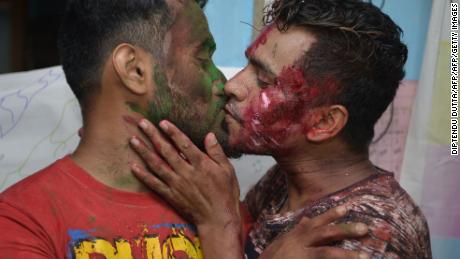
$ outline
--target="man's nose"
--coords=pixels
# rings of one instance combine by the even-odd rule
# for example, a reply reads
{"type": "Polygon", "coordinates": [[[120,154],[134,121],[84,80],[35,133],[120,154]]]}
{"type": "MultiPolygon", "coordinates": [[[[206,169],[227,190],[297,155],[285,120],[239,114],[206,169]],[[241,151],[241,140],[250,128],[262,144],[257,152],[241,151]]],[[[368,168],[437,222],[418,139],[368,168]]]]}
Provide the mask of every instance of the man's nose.
{"type": "Polygon", "coordinates": [[[246,86],[239,79],[237,74],[236,76],[226,82],[224,90],[226,95],[231,99],[235,99],[235,100],[240,102],[246,99],[248,95],[248,90],[246,86]]]}

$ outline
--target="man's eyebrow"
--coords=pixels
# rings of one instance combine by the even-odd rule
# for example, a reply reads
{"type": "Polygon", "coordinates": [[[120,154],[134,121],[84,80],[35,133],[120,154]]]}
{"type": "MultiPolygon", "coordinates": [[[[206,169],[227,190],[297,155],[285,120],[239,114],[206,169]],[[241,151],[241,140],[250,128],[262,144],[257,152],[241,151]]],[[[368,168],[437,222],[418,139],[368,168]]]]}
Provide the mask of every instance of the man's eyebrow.
{"type": "Polygon", "coordinates": [[[247,56],[248,59],[251,64],[257,67],[267,73],[271,76],[275,77],[277,76],[276,74],[270,65],[269,65],[256,57],[253,56],[249,57],[247,56]]]}

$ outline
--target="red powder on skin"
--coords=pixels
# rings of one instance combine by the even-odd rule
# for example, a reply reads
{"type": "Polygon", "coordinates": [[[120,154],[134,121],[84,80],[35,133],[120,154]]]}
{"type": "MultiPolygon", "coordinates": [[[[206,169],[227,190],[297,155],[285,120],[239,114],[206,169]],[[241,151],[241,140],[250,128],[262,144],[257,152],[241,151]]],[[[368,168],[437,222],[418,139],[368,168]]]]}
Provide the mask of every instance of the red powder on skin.
{"type": "Polygon", "coordinates": [[[274,25],[270,25],[264,29],[256,40],[252,43],[250,47],[248,47],[245,53],[246,55],[246,57],[253,57],[256,51],[259,47],[261,45],[265,45],[267,41],[268,37],[268,35],[275,27],[274,25]]]}
{"type": "MultiPolygon", "coordinates": [[[[247,135],[252,141],[254,146],[266,147],[279,149],[279,145],[288,137],[289,130],[294,123],[299,123],[301,118],[317,103],[333,96],[337,93],[337,85],[332,81],[329,83],[323,83],[321,87],[313,84],[308,84],[300,68],[293,67],[285,68],[277,78],[274,85],[261,90],[259,98],[253,101],[244,116],[245,123],[244,127],[248,130],[247,135]]],[[[313,120],[309,120],[308,125],[302,125],[304,133],[312,126],[313,120]]]]}
{"type": "Polygon", "coordinates": [[[123,116],[122,117],[122,118],[125,122],[129,124],[137,127],[138,125],[138,120],[131,116],[125,115],[123,116]]]}

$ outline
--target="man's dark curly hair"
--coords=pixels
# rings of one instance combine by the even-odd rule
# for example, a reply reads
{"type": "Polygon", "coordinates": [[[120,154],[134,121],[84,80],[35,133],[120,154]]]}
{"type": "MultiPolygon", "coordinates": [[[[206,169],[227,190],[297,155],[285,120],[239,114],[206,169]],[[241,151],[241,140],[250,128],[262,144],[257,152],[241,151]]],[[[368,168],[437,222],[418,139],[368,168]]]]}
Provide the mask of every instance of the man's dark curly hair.
{"type": "Polygon", "coordinates": [[[292,26],[303,26],[316,37],[317,41],[301,60],[305,79],[313,78],[316,82],[333,79],[338,83],[339,90],[333,98],[334,103],[344,105],[349,113],[349,119],[341,135],[348,144],[355,150],[359,152],[366,152],[374,134],[374,126],[376,122],[394,98],[399,85],[405,74],[404,65],[407,59],[408,51],[406,45],[401,42],[402,30],[393,22],[391,18],[371,3],[355,0],[277,0],[267,8],[264,18],[266,24],[276,24],[279,30],[286,30],[292,26]]]}
{"type": "MultiPolygon", "coordinates": [[[[98,89],[102,72],[102,67],[107,57],[118,44],[125,43],[130,43],[149,51],[153,56],[158,58],[161,54],[165,35],[172,25],[175,19],[166,0],[69,0],[65,10],[58,38],[58,48],[60,53],[61,61],[68,83],[82,106],[83,113],[85,113],[85,105],[89,94],[98,89]]],[[[203,8],[208,0],[195,0],[203,8]]]]}

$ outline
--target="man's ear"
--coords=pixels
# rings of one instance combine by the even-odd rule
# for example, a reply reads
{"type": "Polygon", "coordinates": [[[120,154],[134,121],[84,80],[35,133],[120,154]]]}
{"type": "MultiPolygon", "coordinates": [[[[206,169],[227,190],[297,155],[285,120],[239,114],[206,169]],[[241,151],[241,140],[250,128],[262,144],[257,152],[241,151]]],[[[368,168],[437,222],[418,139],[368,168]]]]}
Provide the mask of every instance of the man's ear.
{"type": "Polygon", "coordinates": [[[150,59],[150,55],[145,50],[126,43],[124,43],[117,46],[112,55],[112,61],[116,72],[122,83],[128,90],[137,95],[144,95],[148,91],[152,76],[152,62],[150,59]]]}
{"type": "Polygon", "coordinates": [[[313,142],[320,142],[325,141],[331,139],[340,133],[345,126],[347,122],[348,118],[348,111],[344,106],[340,105],[333,105],[326,109],[322,109],[314,110],[310,116],[312,116],[312,120],[310,120],[311,125],[312,125],[306,133],[307,139],[313,142]]]}

